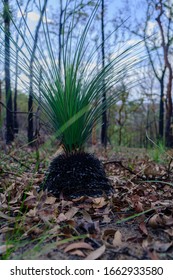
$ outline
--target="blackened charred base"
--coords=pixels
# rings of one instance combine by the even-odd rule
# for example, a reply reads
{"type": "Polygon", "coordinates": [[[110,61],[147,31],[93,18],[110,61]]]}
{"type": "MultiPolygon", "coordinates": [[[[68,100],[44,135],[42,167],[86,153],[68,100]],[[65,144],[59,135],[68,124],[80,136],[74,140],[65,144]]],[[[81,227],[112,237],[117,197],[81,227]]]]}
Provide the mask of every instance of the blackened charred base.
{"type": "Polygon", "coordinates": [[[102,164],[97,158],[90,154],[82,152],[84,153],[76,153],[68,155],[62,154],[56,157],[51,163],[49,168],[45,179],[42,185],[43,190],[47,190],[58,198],[61,193],[66,197],[78,197],[83,195],[92,196],[100,196],[104,194],[109,194],[112,192],[112,188],[107,178],[102,164]]]}

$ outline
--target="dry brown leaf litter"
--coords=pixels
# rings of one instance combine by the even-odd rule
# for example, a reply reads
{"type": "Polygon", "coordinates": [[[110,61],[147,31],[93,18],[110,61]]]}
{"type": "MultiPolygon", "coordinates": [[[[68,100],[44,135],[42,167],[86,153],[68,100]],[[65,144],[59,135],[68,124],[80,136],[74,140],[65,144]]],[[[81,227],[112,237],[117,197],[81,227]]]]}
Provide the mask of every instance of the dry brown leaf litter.
{"type": "MultiPolygon", "coordinates": [[[[173,201],[172,170],[168,170],[168,166],[155,163],[145,156],[144,158],[124,159],[112,160],[106,159],[105,169],[114,187],[114,193],[112,197],[101,197],[97,198],[87,197],[82,197],[69,201],[63,198],[59,200],[45,192],[38,193],[37,190],[44,177],[44,168],[41,170],[42,174],[26,170],[19,173],[14,169],[14,162],[8,163],[8,168],[1,163],[1,178],[0,185],[1,189],[0,198],[0,254],[2,258],[25,259],[100,259],[173,259],[173,201]]],[[[34,171],[34,159],[32,162],[34,171]]],[[[41,166],[45,167],[44,162],[41,166]]]]}

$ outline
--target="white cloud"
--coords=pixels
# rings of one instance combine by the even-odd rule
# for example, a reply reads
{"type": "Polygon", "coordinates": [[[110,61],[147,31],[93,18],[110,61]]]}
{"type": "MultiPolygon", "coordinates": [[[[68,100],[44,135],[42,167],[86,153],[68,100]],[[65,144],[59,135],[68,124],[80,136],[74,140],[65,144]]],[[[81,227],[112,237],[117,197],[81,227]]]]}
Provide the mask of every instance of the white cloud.
{"type": "Polygon", "coordinates": [[[38,14],[35,12],[29,12],[28,15],[28,20],[29,18],[32,22],[33,21],[37,22],[38,21],[40,17],[39,14],[38,14]]]}
{"type": "MultiPolygon", "coordinates": [[[[35,12],[29,12],[28,15],[28,19],[34,22],[38,22],[39,18],[40,18],[40,14],[35,12]]],[[[43,22],[46,23],[46,22],[49,23],[53,23],[53,21],[52,20],[47,18],[44,16],[43,18],[43,22]]]]}
{"type": "MultiPolygon", "coordinates": [[[[39,19],[39,14],[35,12],[31,11],[33,12],[29,12],[27,16],[29,20],[37,22],[39,19]]],[[[23,10],[19,11],[21,10],[18,10],[17,17],[20,18],[25,15],[24,11],[23,10]]]]}
{"type": "MultiPolygon", "coordinates": [[[[33,12],[29,12],[27,16],[28,19],[33,22],[38,22],[39,18],[40,18],[40,14],[36,12],[32,11],[33,12]]],[[[46,22],[49,23],[53,23],[53,22],[52,20],[47,18],[47,20],[45,16],[43,18],[43,22],[46,23],[46,22]]],[[[17,16],[18,18],[22,18],[20,17],[24,16],[24,11],[22,11],[22,15],[20,11],[18,11],[17,16]]]]}
{"type": "Polygon", "coordinates": [[[157,23],[154,21],[148,21],[147,30],[147,35],[149,36],[153,35],[154,31],[155,28],[157,23]]]}

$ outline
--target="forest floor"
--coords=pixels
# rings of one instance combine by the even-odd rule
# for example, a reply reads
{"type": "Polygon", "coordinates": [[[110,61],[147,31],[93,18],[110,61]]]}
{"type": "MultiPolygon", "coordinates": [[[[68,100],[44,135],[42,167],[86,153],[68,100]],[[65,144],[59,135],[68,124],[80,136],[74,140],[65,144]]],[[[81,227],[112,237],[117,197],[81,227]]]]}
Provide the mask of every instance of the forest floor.
{"type": "Polygon", "coordinates": [[[144,149],[131,149],[125,148],[103,151],[97,147],[93,148],[96,155],[103,163],[107,174],[114,188],[114,193],[109,197],[104,196],[96,198],[90,197],[80,197],[72,200],[58,199],[42,191],[38,193],[37,190],[44,177],[44,173],[55,152],[55,144],[44,146],[38,151],[21,145],[20,141],[9,148],[0,147],[3,151],[0,155],[0,259],[7,259],[80,259],[124,259],[133,260],[150,259],[154,260],[161,259],[168,260],[173,258],[173,170],[172,151],[161,152],[154,148],[148,152],[144,149]]]}

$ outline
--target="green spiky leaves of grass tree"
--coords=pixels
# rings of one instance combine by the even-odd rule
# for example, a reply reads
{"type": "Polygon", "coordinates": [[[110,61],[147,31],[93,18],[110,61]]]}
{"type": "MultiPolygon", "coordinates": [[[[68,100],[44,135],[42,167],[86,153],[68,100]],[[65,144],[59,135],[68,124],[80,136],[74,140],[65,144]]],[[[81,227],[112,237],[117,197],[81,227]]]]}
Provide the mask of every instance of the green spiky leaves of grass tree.
{"type": "MultiPolygon", "coordinates": [[[[33,95],[40,105],[46,116],[51,126],[53,127],[57,137],[61,138],[62,144],[66,153],[81,150],[91,133],[94,125],[101,117],[102,113],[114,103],[117,101],[121,92],[119,85],[125,76],[130,88],[133,84],[132,79],[130,78],[135,65],[141,60],[141,48],[139,43],[132,46],[125,47],[120,51],[113,53],[109,61],[103,68],[101,64],[96,63],[97,54],[102,45],[94,48],[88,39],[91,26],[99,7],[100,1],[97,1],[96,5],[93,9],[83,30],[78,30],[75,26],[75,13],[72,12],[71,21],[66,23],[66,10],[64,14],[63,24],[64,28],[68,32],[63,32],[62,37],[62,56],[61,67],[59,67],[59,63],[54,52],[56,47],[52,43],[48,20],[46,14],[42,24],[42,42],[44,38],[44,50],[41,45],[37,45],[37,49],[32,69],[33,91],[33,95]],[[105,101],[103,101],[102,96],[103,90],[108,93],[105,101]],[[40,70],[42,75],[40,82],[40,70]]],[[[12,23],[24,44],[22,48],[16,45],[15,39],[11,33],[10,38],[10,52],[11,71],[14,72],[14,68],[16,56],[16,50],[18,50],[18,66],[21,72],[26,78],[22,79],[20,73],[18,78],[26,92],[29,88],[29,81],[31,73],[29,68],[32,51],[33,40],[33,36],[25,19],[21,12],[23,18],[23,22],[27,30],[28,36],[24,36],[21,30],[20,31],[12,17],[11,19],[12,23]]],[[[0,36],[0,60],[3,61],[4,53],[4,41],[2,36],[0,36]]],[[[1,31],[5,32],[1,25],[1,31]]],[[[18,5],[18,0],[15,1],[18,5]]]]}

